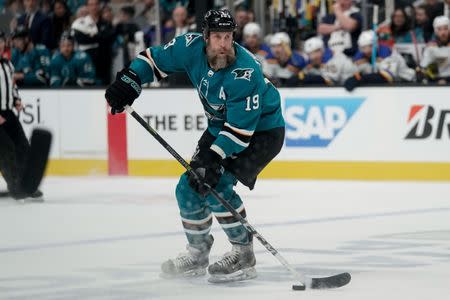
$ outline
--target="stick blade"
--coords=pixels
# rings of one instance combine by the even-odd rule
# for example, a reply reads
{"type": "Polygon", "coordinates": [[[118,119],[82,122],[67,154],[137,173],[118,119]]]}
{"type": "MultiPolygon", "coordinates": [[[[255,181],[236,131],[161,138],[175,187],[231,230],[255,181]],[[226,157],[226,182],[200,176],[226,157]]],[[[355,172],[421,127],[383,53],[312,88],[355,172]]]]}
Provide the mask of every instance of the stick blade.
{"type": "Polygon", "coordinates": [[[349,273],[345,272],[346,273],[342,273],[335,275],[327,277],[319,278],[312,278],[312,280],[310,288],[313,289],[327,289],[338,288],[347,285],[351,280],[351,276],[349,273]]]}
{"type": "Polygon", "coordinates": [[[42,129],[34,129],[32,133],[30,151],[28,155],[27,163],[21,180],[21,186],[24,192],[30,194],[35,192],[38,188],[43,177],[46,167],[50,150],[52,136],[50,132],[46,130],[42,129]]]}

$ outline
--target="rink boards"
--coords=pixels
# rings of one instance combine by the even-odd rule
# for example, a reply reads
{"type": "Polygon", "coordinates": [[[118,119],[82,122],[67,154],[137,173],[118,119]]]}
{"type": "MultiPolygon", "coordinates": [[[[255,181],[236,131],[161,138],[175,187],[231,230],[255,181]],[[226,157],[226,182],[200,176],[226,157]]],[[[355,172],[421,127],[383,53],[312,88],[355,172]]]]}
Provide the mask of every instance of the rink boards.
{"type": "MultiPolygon", "coordinates": [[[[281,89],[283,113],[286,121],[286,136],[283,148],[277,159],[267,167],[262,176],[268,178],[363,179],[407,180],[450,180],[450,87],[414,87],[378,88],[359,88],[355,93],[347,93],[343,88],[315,88],[281,89]]],[[[171,157],[135,120],[123,115],[113,117],[108,116],[103,90],[22,90],[21,95],[26,107],[20,117],[28,134],[33,126],[42,126],[50,129],[55,134],[48,174],[56,175],[122,174],[149,176],[178,176],[183,170],[171,157]]],[[[206,119],[194,89],[146,89],[133,107],[184,157],[189,159],[201,134],[206,127],[206,119]]]]}

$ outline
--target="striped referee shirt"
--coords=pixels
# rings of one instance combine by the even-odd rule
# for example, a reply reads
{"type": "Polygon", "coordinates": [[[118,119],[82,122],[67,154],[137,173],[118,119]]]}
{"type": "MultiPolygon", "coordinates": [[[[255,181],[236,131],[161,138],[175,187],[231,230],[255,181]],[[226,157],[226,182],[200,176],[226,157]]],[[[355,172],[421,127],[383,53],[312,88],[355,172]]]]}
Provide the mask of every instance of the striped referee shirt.
{"type": "Polygon", "coordinates": [[[11,110],[14,106],[14,100],[19,98],[17,87],[13,80],[14,68],[12,64],[9,60],[0,57],[0,111],[11,110]]]}

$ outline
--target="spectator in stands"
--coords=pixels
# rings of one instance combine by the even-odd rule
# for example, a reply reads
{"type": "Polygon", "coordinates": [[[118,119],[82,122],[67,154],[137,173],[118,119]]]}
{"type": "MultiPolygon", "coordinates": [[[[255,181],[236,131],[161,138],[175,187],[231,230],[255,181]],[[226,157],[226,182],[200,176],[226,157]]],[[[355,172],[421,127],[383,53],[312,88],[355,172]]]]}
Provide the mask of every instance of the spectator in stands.
{"type": "Polygon", "coordinates": [[[173,39],[173,38],[186,33],[189,31],[193,31],[196,29],[190,27],[188,23],[188,14],[187,9],[183,6],[176,6],[172,13],[172,19],[170,20],[170,24],[168,28],[166,28],[166,32],[163,39],[163,42],[166,43],[173,39]]]}
{"type": "Polygon", "coordinates": [[[436,41],[425,48],[423,58],[420,63],[420,74],[424,74],[430,81],[436,81],[440,84],[450,83],[450,31],[449,29],[450,25],[449,18],[445,16],[440,16],[435,18],[433,24],[436,41]]]}
{"type": "Polygon", "coordinates": [[[108,24],[113,24],[114,20],[114,15],[112,7],[109,5],[104,5],[102,9],[101,10],[101,20],[108,24]]]}
{"type": "Polygon", "coordinates": [[[380,27],[378,31],[379,39],[379,43],[387,46],[391,48],[393,47],[395,43],[413,43],[413,38],[411,32],[411,23],[409,18],[405,10],[401,8],[396,8],[391,16],[390,24],[385,25],[380,27]]]}
{"type": "Polygon", "coordinates": [[[326,15],[322,20],[318,27],[318,33],[324,37],[325,44],[327,45],[330,38],[334,35],[341,35],[344,39],[344,55],[353,56],[357,50],[357,40],[362,28],[362,16],[357,7],[353,6],[353,0],[337,0],[333,7],[334,13],[326,15]]]}
{"type": "Polygon", "coordinates": [[[433,35],[433,31],[432,22],[428,13],[425,5],[421,5],[415,8],[415,27],[414,32],[416,39],[417,43],[421,43],[428,42],[432,39],[433,35]]]}
{"type": "Polygon", "coordinates": [[[269,53],[270,49],[267,45],[262,42],[262,34],[260,25],[257,23],[251,22],[246,24],[243,30],[243,46],[253,54],[262,65],[265,63],[265,59],[269,53]]]}
{"type": "Polygon", "coordinates": [[[115,40],[115,31],[112,25],[101,18],[101,12],[99,0],[87,0],[87,8],[89,13],[87,16],[76,19],[72,25],[75,39],[78,45],[78,50],[87,52],[94,63],[97,77],[103,85],[107,85],[110,81],[112,60],[112,46],[115,40]]]}
{"type": "Polygon", "coordinates": [[[428,14],[429,15],[431,20],[434,20],[436,17],[441,16],[444,14],[444,4],[442,1],[434,0],[427,0],[424,2],[426,2],[425,6],[428,14]]]}
{"type": "Polygon", "coordinates": [[[162,20],[166,20],[170,19],[173,11],[177,6],[182,6],[187,7],[189,0],[158,0],[161,2],[159,3],[162,15],[161,18],[162,20]]]}
{"type": "Polygon", "coordinates": [[[307,40],[304,45],[304,50],[308,57],[307,66],[296,75],[289,79],[286,84],[289,86],[297,86],[305,84],[320,84],[327,85],[342,84],[345,80],[356,72],[356,68],[350,59],[346,55],[339,51],[335,52],[328,48],[325,48],[323,40],[318,37],[312,37],[307,40]]]}
{"type": "Polygon", "coordinates": [[[155,44],[156,40],[156,28],[159,21],[157,11],[156,12],[155,0],[140,0],[140,5],[137,5],[137,10],[138,12],[134,20],[144,34],[144,38],[146,46],[151,46],[155,44]]]}
{"type": "Polygon", "coordinates": [[[270,42],[271,51],[266,58],[267,63],[263,65],[263,72],[271,81],[274,85],[279,86],[285,83],[291,77],[298,74],[300,70],[304,68],[306,64],[304,58],[296,52],[293,52],[291,48],[291,41],[287,33],[283,32],[278,32],[273,35],[270,42]]]}
{"type": "Polygon", "coordinates": [[[2,9],[0,9],[0,30],[6,33],[7,32],[11,32],[17,25],[17,21],[16,16],[21,15],[23,11],[22,2],[19,0],[7,0],[5,3],[5,7],[2,9]]]}
{"type": "Polygon", "coordinates": [[[397,52],[391,52],[387,46],[378,46],[379,50],[377,56],[377,60],[375,66],[371,65],[372,46],[375,36],[374,30],[363,31],[358,40],[359,52],[356,57],[357,59],[358,72],[354,75],[346,80],[344,84],[345,88],[350,92],[358,86],[376,83],[388,83],[404,81],[414,81],[416,74],[414,70],[408,67],[404,58],[397,52]]]}
{"type": "Polygon", "coordinates": [[[50,87],[73,86],[86,86],[95,84],[95,71],[90,57],[85,52],[79,51],[74,51],[74,38],[68,33],[66,32],[62,34],[59,45],[59,52],[56,53],[51,60],[50,67],[50,87]]]}
{"type": "Polygon", "coordinates": [[[131,60],[135,58],[134,43],[135,45],[135,33],[139,30],[138,25],[133,22],[134,13],[135,13],[134,7],[130,6],[125,6],[120,9],[118,19],[119,17],[119,22],[117,23],[116,28],[117,39],[119,43],[121,51],[122,57],[122,66],[128,66],[131,60]]]}
{"type": "Polygon", "coordinates": [[[4,58],[5,59],[10,60],[11,56],[11,54],[7,46],[7,38],[5,34],[1,29],[0,32],[0,59],[4,58]]]}
{"type": "Polygon", "coordinates": [[[19,17],[17,21],[17,25],[25,27],[29,31],[32,42],[36,45],[41,44],[45,45],[49,49],[54,49],[53,30],[51,19],[49,17],[39,10],[39,4],[38,0],[24,0],[25,13],[19,17]]]}
{"type": "Polygon", "coordinates": [[[55,41],[59,41],[61,37],[62,33],[70,29],[71,23],[71,14],[65,0],[54,0],[52,8],[52,16],[53,30],[53,38],[55,41]]]}
{"type": "Polygon", "coordinates": [[[48,85],[49,76],[50,54],[49,50],[44,45],[40,44],[34,45],[28,30],[22,26],[18,26],[16,30],[12,35],[13,43],[12,62],[15,68],[14,79],[19,86],[44,86],[48,85]]]}
{"type": "Polygon", "coordinates": [[[243,6],[238,6],[235,10],[235,19],[237,27],[236,27],[234,39],[236,43],[242,44],[243,40],[243,29],[245,26],[249,21],[249,17],[248,10],[243,6]]]}
{"type": "Polygon", "coordinates": [[[90,14],[89,13],[89,12],[86,5],[83,5],[79,7],[76,12],[75,16],[75,20],[79,18],[85,17],[90,14]]]}

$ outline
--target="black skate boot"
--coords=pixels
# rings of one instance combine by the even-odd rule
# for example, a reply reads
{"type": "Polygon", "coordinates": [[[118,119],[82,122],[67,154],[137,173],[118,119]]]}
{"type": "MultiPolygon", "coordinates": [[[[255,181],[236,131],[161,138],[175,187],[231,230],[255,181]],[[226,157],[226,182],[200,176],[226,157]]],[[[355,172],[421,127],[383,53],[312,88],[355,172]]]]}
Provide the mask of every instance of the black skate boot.
{"type": "Polygon", "coordinates": [[[174,259],[170,259],[163,263],[161,267],[162,270],[161,277],[166,278],[191,277],[195,277],[202,276],[206,274],[206,269],[209,264],[209,254],[214,240],[211,234],[207,239],[206,242],[198,246],[193,246],[188,244],[186,247],[187,251],[186,253],[181,253],[178,257],[174,259]]]}
{"type": "Polygon", "coordinates": [[[257,275],[255,268],[256,261],[253,250],[253,244],[251,241],[248,245],[237,244],[233,244],[231,251],[226,253],[222,258],[222,259],[208,267],[208,271],[211,276],[208,281],[212,283],[222,283],[229,282],[246,280],[255,278],[257,275]]]}

